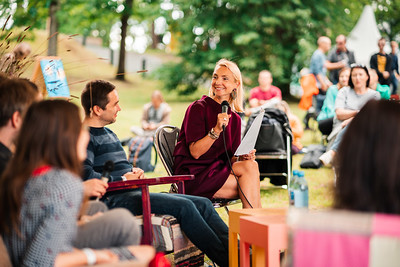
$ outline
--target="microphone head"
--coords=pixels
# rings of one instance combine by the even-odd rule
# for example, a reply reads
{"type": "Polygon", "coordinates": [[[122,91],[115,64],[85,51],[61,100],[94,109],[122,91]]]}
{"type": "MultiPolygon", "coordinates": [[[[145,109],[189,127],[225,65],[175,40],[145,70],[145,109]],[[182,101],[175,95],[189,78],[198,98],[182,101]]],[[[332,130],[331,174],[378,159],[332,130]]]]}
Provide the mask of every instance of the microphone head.
{"type": "Polygon", "coordinates": [[[106,161],[103,167],[103,172],[112,172],[114,168],[114,164],[113,161],[109,160],[110,161],[106,161]]]}
{"type": "Polygon", "coordinates": [[[222,113],[227,113],[229,105],[228,101],[225,100],[221,103],[222,113]]]}

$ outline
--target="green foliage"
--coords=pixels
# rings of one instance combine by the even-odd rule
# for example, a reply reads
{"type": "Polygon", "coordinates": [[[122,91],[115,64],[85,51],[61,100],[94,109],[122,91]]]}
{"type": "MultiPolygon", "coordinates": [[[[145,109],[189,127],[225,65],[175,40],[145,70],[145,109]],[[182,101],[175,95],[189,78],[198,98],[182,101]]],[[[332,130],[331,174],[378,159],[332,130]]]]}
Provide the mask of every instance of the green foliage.
{"type": "Polygon", "coordinates": [[[378,25],[384,36],[385,34],[390,40],[394,40],[396,36],[400,34],[400,16],[399,18],[400,10],[400,2],[396,0],[377,0],[372,2],[375,9],[375,14],[378,25]]]}
{"type": "Polygon", "coordinates": [[[217,1],[205,0],[174,0],[175,8],[184,12],[184,17],[176,21],[169,19],[171,33],[179,37],[179,55],[184,59],[174,67],[168,65],[161,72],[161,77],[168,90],[178,90],[182,93],[190,93],[211,76],[214,65],[220,58],[227,58],[238,63],[247,86],[256,86],[258,72],[263,69],[267,69],[271,71],[274,77],[274,83],[283,89],[284,94],[288,92],[293,66],[300,68],[307,65],[312,52],[315,48],[316,39],[323,34],[333,37],[337,34],[342,33],[347,34],[354,25],[359,13],[362,9],[362,3],[350,3],[344,0],[328,0],[324,1],[314,0],[241,0],[231,1],[221,0],[217,1]],[[349,10],[349,15],[345,12],[345,8],[349,10]]]}
{"type": "MultiPolygon", "coordinates": [[[[59,32],[70,34],[80,34],[87,36],[91,31],[96,30],[105,43],[108,43],[111,25],[118,21],[117,13],[118,1],[92,0],[57,0],[58,6],[57,18],[59,23],[59,32]],[[100,10],[102,14],[98,14],[100,10]]],[[[49,5],[50,1],[33,0],[29,1],[21,0],[15,0],[17,7],[13,16],[14,24],[16,26],[26,26],[28,25],[34,28],[43,29],[46,27],[46,21],[49,15],[49,5]],[[27,6],[23,6],[25,2],[27,6]]],[[[8,5],[0,6],[1,10],[7,12],[6,7],[10,10],[8,5]]]]}

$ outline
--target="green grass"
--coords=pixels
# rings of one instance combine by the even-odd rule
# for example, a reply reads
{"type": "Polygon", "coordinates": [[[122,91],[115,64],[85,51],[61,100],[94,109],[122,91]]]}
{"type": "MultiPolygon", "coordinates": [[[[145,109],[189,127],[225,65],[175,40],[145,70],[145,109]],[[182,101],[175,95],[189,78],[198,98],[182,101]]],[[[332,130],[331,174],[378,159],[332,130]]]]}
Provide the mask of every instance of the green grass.
{"type": "MultiPolygon", "coordinates": [[[[121,82],[114,79],[116,71],[113,67],[89,52],[85,50],[78,43],[73,40],[67,40],[64,36],[59,43],[59,53],[63,61],[68,81],[70,84],[71,95],[79,96],[87,81],[94,79],[105,79],[115,84],[119,93],[122,110],[118,116],[117,122],[109,127],[117,134],[119,138],[124,138],[131,135],[129,129],[131,125],[139,125],[142,113],[142,105],[149,101],[152,91],[163,88],[161,82],[143,79],[140,74],[127,74],[127,82],[121,82]]],[[[322,168],[317,170],[311,169],[304,170],[309,186],[309,209],[322,209],[331,206],[332,202],[332,196],[331,192],[333,177],[332,169],[322,168]]],[[[192,102],[187,99],[198,99],[204,94],[208,94],[208,88],[204,88],[183,100],[174,93],[164,92],[164,96],[172,108],[171,117],[171,124],[180,127],[187,107],[192,102]]],[[[288,197],[287,190],[274,188],[271,188],[267,178],[261,184],[262,188],[261,193],[262,203],[263,207],[288,207],[288,197]]],[[[313,143],[319,143],[321,139],[319,135],[312,131],[307,130],[302,139],[302,143],[306,146],[313,143]]],[[[167,175],[160,161],[159,161],[154,172],[145,174],[149,177],[162,176],[167,175]]],[[[299,109],[296,102],[289,102],[292,112],[297,115],[301,120],[304,116],[305,112],[299,109]]],[[[39,36],[36,42],[32,43],[33,51],[41,51],[40,45],[43,41],[43,33],[39,32],[39,36]]],[[[293,169],[300,169],[299,165],[303,155],[295,155],[293,158],[293,169]]],[[[168,191],[169,187],[167,184],[162,186],[155,186],[151,188],[152,192],[168,191]]],[[[21,76],[30,78],[33,66],[21,76]]],[[[220,213],[224,220],[227,220],[227,214],[220,208],[220,213]]],[[[231,208],[241,208],[241,204],[237,204],[231,208]]],[[[73,100],[75,103],[80,104],[80,100],[73,100]]]]}

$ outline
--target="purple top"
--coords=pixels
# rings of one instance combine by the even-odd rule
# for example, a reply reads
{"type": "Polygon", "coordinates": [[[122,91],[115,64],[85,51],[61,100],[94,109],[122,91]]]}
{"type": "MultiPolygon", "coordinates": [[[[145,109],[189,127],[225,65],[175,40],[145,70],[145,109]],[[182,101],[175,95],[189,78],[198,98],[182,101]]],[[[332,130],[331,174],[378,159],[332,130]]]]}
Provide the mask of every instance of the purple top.
{"type": "MultiPolygon", "coordinates": [[[[191,174],[195,175],[195,179],[190,181],[185,181],[185,190],[187,194],[208,197],[210,200],[214,195],[223,185],[231,172],[230,169],[228,159],[225,152],[222,132],[219,137],[213,144],[207,152],[198,159],[194,159],[191,155],[189,149],[189,144],[204,138],[211,129],[216,125],[218,113],[221,113],[221,105],[208,96],[203,96],[201,99],[194,102],[188,107],[181,127],[181,131],[178,140],[174,153],[175,158],[173,170],[175,175],[184,174],[191,174]]],[[[232,115],[225,130],[226,145],[230,160],[240,143],[241,139],[241,120],[239,115],[231,111],[230,106],[227,113],[232,115]]]]}

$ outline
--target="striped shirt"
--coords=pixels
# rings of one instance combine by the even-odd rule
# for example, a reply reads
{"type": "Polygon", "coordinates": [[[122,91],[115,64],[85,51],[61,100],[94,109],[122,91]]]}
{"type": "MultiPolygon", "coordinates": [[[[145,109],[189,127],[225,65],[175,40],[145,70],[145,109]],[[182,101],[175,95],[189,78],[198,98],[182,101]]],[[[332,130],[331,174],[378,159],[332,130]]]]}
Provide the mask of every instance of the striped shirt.
{"type": "Polygon", "coordinates": [[[87,158],[84,162],[84,174],[83,179],[85,180],[93,178],[101,178],[104,164],[109,160],[114,161],[114,169],[111,173],[110,181],[115,181],[122,180],[121,176],[132,170],[132,165],[128,162],[126,154],[116,134],[106,127],[96,128],[91,126],[89,131],[90,135],[90,140],[87,149],[87,158]]]}

